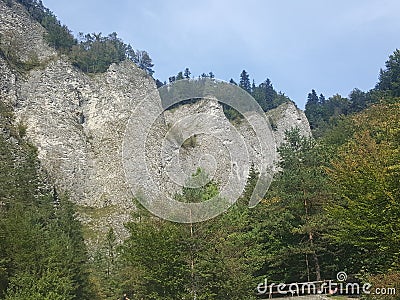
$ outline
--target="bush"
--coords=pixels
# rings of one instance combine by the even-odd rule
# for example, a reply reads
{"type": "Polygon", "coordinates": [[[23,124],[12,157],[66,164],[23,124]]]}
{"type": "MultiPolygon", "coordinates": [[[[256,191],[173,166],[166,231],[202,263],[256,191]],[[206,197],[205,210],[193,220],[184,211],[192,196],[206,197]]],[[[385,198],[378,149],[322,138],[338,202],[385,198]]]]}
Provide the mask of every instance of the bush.
{"type": "Polygon", "coordinates": [[[399,299],[400,289],[400,272],[392,272],[390,273],[371,276],[368,279],[368,284],[369,282],[372,286],[370,290],[372,294],[366,295],[362,298],[372,300],[378,299],[393,300],[399,299]],[[378,291],[375,289],[379,289],[378,291]]]}

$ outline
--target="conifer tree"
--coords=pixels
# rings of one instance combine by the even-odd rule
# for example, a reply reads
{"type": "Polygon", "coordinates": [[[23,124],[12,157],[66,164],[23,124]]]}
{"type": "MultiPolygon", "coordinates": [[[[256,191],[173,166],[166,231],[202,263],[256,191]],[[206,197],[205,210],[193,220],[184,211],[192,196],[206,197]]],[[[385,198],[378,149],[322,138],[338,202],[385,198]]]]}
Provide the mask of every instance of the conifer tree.
{"type": "Polygon", "coordinates": [[[190,72],[189,68],[185,68],[184,73],[185,74],[183,74],[185,79],[190,79],[191,72],[190,72]]]}
{"type": "Polygon", "coordinates": [[[248,73],[244,70],[243,70],[240,75],[239,87],[240,87],[249,93],[251,93],[251,85],[248,73]]]}

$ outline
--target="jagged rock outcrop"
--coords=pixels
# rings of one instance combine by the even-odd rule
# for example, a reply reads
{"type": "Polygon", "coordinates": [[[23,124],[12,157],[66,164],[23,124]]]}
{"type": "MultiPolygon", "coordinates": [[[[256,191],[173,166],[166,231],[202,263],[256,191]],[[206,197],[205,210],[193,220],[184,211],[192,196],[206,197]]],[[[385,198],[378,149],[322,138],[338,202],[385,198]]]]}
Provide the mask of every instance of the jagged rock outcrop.
{"type": "Polygon", "coordinates": [[[309,123],[307,118],[305,114],[302,110],[298,109],[294,103],[289,102],[283,104],[276,108],[271,110],[266,113],[267,117],[268,118],[274,132],[275,141],[277,145],[281,145],[284,141],[285,135],[285,131],[294,128],[299,128],[301,134],[305,136],[311,136],[311,131],[309,123]]]}
{"type": "MultiPolygon", "coordinates": [[[[38,149],[39,158],[59,190],[68,194],[71,200],[78,204],[80,217],[86,226],[88,239],[95,243],[109,227],[113,227],[119,235],[123,236],[123,223],[129,219],[129,212],[133,207],[131,190],[126,182],[122,161],[122,145],[126,125],[133,109],[149,94],[156,89],[155,81],[131,62],[124,62],[118,65],[112,65],[105,74],[87,75],[73,67],[66,57],[57,55],[43,40],[44,29],[30,18],[23,8],[15,2],[12,8],[0,0],[0,31],[3,43],[12,44],[21,61],[27,61],[34,56],[39,59],[39,66],[28,72],[21,73],[13,69],[5,57],[0,57],[0,91],[1,101],[8,101],[14,108],[17,121],[27,125],[27,136],[38,149]]],[[[201,101],[164,112],[148,140],[149,150],[147,154],[150,160],[157,157],[162,145],[162,139],[168,130],[169,126],[184,116],[206,111],[215,115],[221,125],[217,130],[223,131],[230,125],[223,113],[222,106],[215,101],[201,101]]],[[[182,165],[191,172],[195,170],[205,153],[213,154],[216,163],[206,160],[204,166],[208,172],[212,174],[218,182],[223,183],[228,167],[231,163],[228,156],[222,154],[223,150],[217,143],[221,142],[204,135],[198,135],[193,146],[181,150],[182,165]]],[[[296,108],[293,103],[287,103],[267,113],[273,123],[275,140],[279,143],[283,142],[284,130],[297,126],[305,136],[310,134],[309,124],[303,112],[296,108]]],[[[249,141],[250,160],[256,164],[261,160],[257,153],[256,138],[247,125],[243,123],[236,126],[238,131],[249,141]]],[[[157,163],[150,164],[157,178],[167,191],[174,193],[179,189],[169,178],[165,166],[157,163]]],[[[135,174],[139,179],[142,174],[135,174]]],[[[140,116],[145,119],[146,115],[140,116]]]]}
{"type": "MultiPolygon", "coordinates": [[[[176,109],[165,111],[164,118],[167,128],[171,128],[175,124],[180,124],[186,118],[200,114],[204,114],[214,116],[211,130],[204,130],[211,134],[205,134],[195,135],[192,146],[190,145],[176,149],[171,149],[170,152],[179,151],[179,162],[188,175],[193,174],[200,165],[218,182],[222,185],[224,185],[230,171],[239,163],[232,160],[231,153],[227,152],[226,145],[232,142],[232,127],[238,132],[245,142],[249,163],[254,163],[257,169],[262,162],[266,161],[259,149],[260,142],[254,130],[246,120],[231,123],[224,115],[222,105],[216,100],[202,100],[191,104],[186,104],[176,109]]],[[[267,118],[272,125],[273,140],[267,142],[276,148],[284,141],[285,131],[295,127],[299,128],[301,134],[307,136],[311,135],[309,124],[304,112],[297,108],[293,102],[288,102],[266,113],[267,118]]],[[[189,120],[183,129],[194,132],[201,127],[193,120],[189,120]]],[[[240,174],[243,180],[246,180],[248,173],[240,174]]],[[[171,131],[177,131],[181,130],[178,125],[177,128],[172,128],[171,131]]],[[[244,159],[246,152],[239,158],[244,159]]],[[[176,165],[173,163],[171,169],[176,165]]],[[[168,165],[165,170],[168,172],[168,165]]],[[[270,166],[275,169],[274,165],[270,166]]]]}
{"type": "Polygon", "coordinates": [[[3,50],[14,52],[23,63],[33,59],[37,59],[40,61],[45,61],[56,56],[56,52],[47,45],[43,37],[46,32],[44,28],[30,17],[28,13],[21,4],[13,1],[0,1],[0,39],[3,50]]]}

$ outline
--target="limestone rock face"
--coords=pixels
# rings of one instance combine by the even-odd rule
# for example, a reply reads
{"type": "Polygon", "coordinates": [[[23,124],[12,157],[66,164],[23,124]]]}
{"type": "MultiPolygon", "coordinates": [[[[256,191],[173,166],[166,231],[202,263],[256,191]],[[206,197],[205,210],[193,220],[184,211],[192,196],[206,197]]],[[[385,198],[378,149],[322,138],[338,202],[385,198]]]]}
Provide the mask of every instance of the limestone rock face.
{"type": "Polygon", "coordinates": [[[33,58],[36,58],[42,61],[49,59],[55,56],[56,52],[47,45],[43,37],[46,31],[42,26],[32,19],[28,13],[21,4],[10,0],[10,5],[6,5],[5,1],[0,1],[0,23],[1,43],[5,50],[15,52],[21,61],[25,62],[33,58]]]}
{"type": "MultiPolygon", "coordinates": [[[[78,205],[80,218],[85,225],[87,238],[94,244],[112,226],[121,238],[124,234],[123,223],[129,220],[129,213],[134,208],[132,191],[126,180],[122,160],[122,146],[126,127],[133,110],[139,105],[147,105],[143,100],[156,89],[154,80],[130,61],[111,66],[104,74],[88,75],[73,67],[66,57],[57,55],[43,40],[44,29],[30,18],[24,9],[15,2],[11,8],[0,0],[0,35],[8,38],[1,40],[14,45],[21,61],[29,60],[34,55],[40,60],[41,66],[23,74],[14,70],[4,56],[0,56],[0,101],[6,101],[13,105],[17,121],[27,125],[27,138],[37,147],[40,160],[59,190],[68,194],[71,200],[78,205]]],[[[164,190],[173,195],[180,188],[168,174],[168,165],[159,160],[164,138],[170,126],[186,116],[207,113],[213,115],[217,121],[213,132],[222,133],[231,130],[232,126],[223,113],[222,106],[216,101],[202,101],[183,105],[173,110],[165,111],[156,122],[147,140],[146,155],[149,167],[164,190]]],[[[179,152],[182,165],[189,177],[200,165],[218,182],[223,184],[229,169],[234,167],[234,163],[224,151],[224,143],[229,145],[230,139],[221,140],[199,133],[191,145],[170,150],[179,152]],[[212,154],[213,159],[205,154],[212,154]]],[[[286,103],[266,114],[274,128],[273,134],[278,145],[283,141],[284,131],[297,126],[304,135],[310,135],[310,129],[306,116],[292,103],[286,103]]],[[[249,157],[238,157],[242,160],[247,159],[257,165],[262,159],[257,148],[256,137],[249,126],[245,123],[235,125],[236,130],[248,141],[249,157]]],[[[140,182],[141,174],[132,174],[140,182]]],[[[148,116],[144,113],[139,117],[145,120],[148,116]]],[[[248,173],[237,175],[245,179],[248,173]]]]}
{"type": "Polygon", "coordinates": [[[15,112],[18,120],[27,126],[27,135],[38,148],[38,155],[44,166],[54,180],[55,185],[81,207],[81,219],[95,228],[103,228],[108,225],[116,228],[117,232],[123,229],[122,222],[128,221],[129,211],[133,206],[132,194],[125,181],[121,158],[123,134],[132,109],[145,97],[149,90],[155,89],[154,81],[132,63],[127,62],[111,66],[106,73],[94,76],[88,76],[77,70],[64,60],[60,59],[48,64],[46,68],[32,71],[26,79],[21,82],[15,112]]]}
{"type": "Polygon", "coordinates": [[[70,196],[83,205],[102,207],[117,204],[126,203],[130,205],[130,201],[124,184],[122,167],[120,163],[122,138],[131,110],[144,96],[149,89],[154,89],[154,83],[140,70],[130,63],[112,66],[107,73],[91,77],[85,75],[73,68],[69,63],[62,60],[58,60],[49,64],[45,69],[32,71],[26,81],[21,82],[20,97],[16,111],[18,118],[28,126],[28,135],[39,149],[39,157],[45,166],[56,180],[56,185],[67,191],[70,196]]]}
{"type": "Polygon", "coordinates": [[[272,127],[274,134],[276,143],[279,147],[284,141],[285,135],[285,131],[294,128],[298,128],[301,134],[305,136],[311,136],[311,131],[309,123],[307,118],[305,114],[302,110],[298,109],[294,103],[289,102],[283,104],[278,107],[267,112],[266,114],[272,127]]]}
{"type": "MultiPolygon", "coordinates": [[[[201,166],[218,182],[222,184],[228,176],[228,172],[238,163],[226,152],[225,145],[232,143],[232,131],[236,131],[243,139],[246,146],[240,160],[244,160],[246,154],[249,163],[254,163],[255,167],[259,168],[261,163],[265,161],[260,150],[260,143],[258,137],[253,129],[245,119],[240,122],[233,122],[232,125],[224,115],[222,105],[215,100],[202,100],[197,102],[183,105],[175,109],[165,111],[163,115],[167,129],[174,134],[178,135],[185,131],[195,133],[201,125],[196,124],[196,118],[186,121],[185,128],[178,128],[183,125],[185,119],[201,114],[213,116],[214,123],[208,133],[210,134],[194,134],[193,145],[184,143],[182,147],[176,147],[176,149],[170,149],[169,153],[179,152],[179,162],[183,170],[187,172],[187,177],[194,173],[197,167],[201,166]]],[[[304,112],[297,108],[293,102],[289,102],[267,112],[266,118],[272,126],[273,140],[266,141],[276,149],[284,142],[285,131],[294,128],[299,128],[301,134],[305,136],[311,136],[309,124],[304,112]]],[[[248,174],[244,173],[239,175],[246,180],[248,174]]],[[[168,173],[174,173],[168,169],[168,165],[163,166],[168,173]]],[[[169,167],[174,168],[175,164],[169,167]]],[[[247,118],[251,117],[251,113],[247,118]]]]}

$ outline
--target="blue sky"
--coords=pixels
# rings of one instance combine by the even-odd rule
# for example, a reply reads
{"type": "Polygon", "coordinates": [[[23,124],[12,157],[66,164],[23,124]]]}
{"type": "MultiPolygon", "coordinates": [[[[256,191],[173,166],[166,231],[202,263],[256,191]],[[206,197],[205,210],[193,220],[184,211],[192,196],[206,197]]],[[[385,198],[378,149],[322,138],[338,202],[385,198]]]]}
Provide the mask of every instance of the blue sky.
{"type": "Polygon", "coordinates": [[[111,1],[95,0],[43,0],[44,4],[57,15],[59,19],[75,33],[101,32],[107,34],[115,31],[126,43],[130,43],[134,48],[148,51],[155,65],[155,77],[163,81],[188,67],[195,76],[212,71],[218,79],[238,81],[240,72],[245,69],[257,84],[269,77],[276,90],[284,92],[303,109],[308,94],[312,88],[328,97],[338,93],[346,97],[354,87],[366,91],[374,86],[378,79],[379,70],[394,50],[400,47],[400,0],[264,0],[248,0],[244,1],[210,0],[197,1],[127,0],[111,1]]]}

